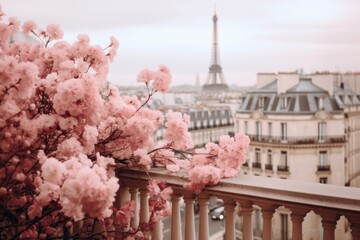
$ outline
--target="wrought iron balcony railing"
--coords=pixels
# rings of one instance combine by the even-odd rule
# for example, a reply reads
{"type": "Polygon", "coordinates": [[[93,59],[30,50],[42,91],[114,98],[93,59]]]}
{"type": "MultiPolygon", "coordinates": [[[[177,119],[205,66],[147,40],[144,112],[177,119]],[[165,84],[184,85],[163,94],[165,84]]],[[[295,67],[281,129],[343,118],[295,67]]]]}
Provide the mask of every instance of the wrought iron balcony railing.
{"type": "Polygon", "coordinates": [[[289,167],[285,165],[278,165],[277,168],[278,171],[287,172],[289,172],[289,167]]]}
{"type": "Polygon", "coordinates": [[[273,170],[273,165],[271,164],[265,164],[265,169],[268,170],[273,170]]]}
{"type": "Polygon", "coordinates": [[[330,171],[330,165],[318,165],[317,168],[318,171],[330,171]]]}
{"type": "Polygon", "coordinates": [[[328,143],[343,143],[347,140],[346,139],[344,135],[324,136],[323,135],[320,139],[318,136],[298,136],[294,137],[286,136],[288,137],[280,136],[259,135],[253,134],[247,134],[252,142],[260,142],[276,144],[317,144],[328,143]]]}
{"type": "MultiPolygon", "coordinates": [[[[209,240],[209,224],[208,205],[210,196],[215,196],[219,199],[223,199],[225,211],[225,240],[236,239],[235,222],[235,217],[242,217],[242,239],[247,240],[253,239],[253,226],[252,215],[254,208],[261,209],[262,215],[262,240],[271,240],[274,232],[281,230],[272,226],[273,215],[278,208],[291,210],[290,219],[292,223],[291,234],[293,240],[303,239],[303,234],[302,224],[307,213],[313,212],[320,216],[323,229],[323,239],[335,239],[335,231],[339,218],[344,216],[350,223],[352,239],[360,239],[360,198],[359,189],[339,186],[273,178],[251,176],[242,174],[237,177],[221,180],[218,185],[205,188],[201,193],[197,195],[183,188],[186,179],[170,174],[164,169],[158,168],[147,173],[139,170],[120,170],[117,174],[120,180],[120,189],[116,203],[121,206],[125,199],[134,199],[140,206],[140,210],[135,212],[135,219],[130,223],[133,227],[149,218],[148,198],[149,194],[146,186],[149,179],[159,179],[167,182],[174,190],[172,197],[171,240],[178,240],[183,239],[183,233],[186,240],[193,240],[198,239],[209,240]],[[195,236],[195,222],[194,203],[196,199],[199,204],[199,216],[198,237],[195,236]],[[184,231],[182,231],[180,204],[181,197],[185,200],[185,211],[184,231]],[[240,212],[236,209],[240,206],[240,212]]],[[[151,235],[153,240],[162,239],[162,224],[158,223],[151,235]]]]}
{"type": "Polygon", "coordinates": [[[259,162],[253,162],[252,165],[253,168],[256,168],[261,169],[261,163],[259,162]]]}

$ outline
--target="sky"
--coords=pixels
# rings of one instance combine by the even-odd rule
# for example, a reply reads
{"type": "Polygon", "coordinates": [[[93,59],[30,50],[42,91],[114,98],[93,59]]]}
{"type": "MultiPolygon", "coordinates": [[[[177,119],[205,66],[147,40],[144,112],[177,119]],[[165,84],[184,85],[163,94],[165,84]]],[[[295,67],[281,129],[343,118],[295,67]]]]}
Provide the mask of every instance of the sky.
{"type": "Polygon", "coordinates": [[[111,35],[121,43],[115,60],[111,65],[108,80],[116,85],[135,85],[138,72],[145,68],[156,69],[161,64],[167,65],[173,73],[173,85],[186,84],[194,84],[198,73],[202,85],[206,80],[210,63],[212,40],[212,19],[215,9],[218,17],[218,33],[221,64],[226,81],[229,85],[234,84],[241,86],[255,85],[257,72],[266,72],[294,71],[301,68],[307,73],[318,71],[360,71],[360,0],[238,0],[183,0],[179,1],[171,0],[63,0],[59,1],[49,0],[1,0],[0,3],[7,16],[15,17],[22,21],[34,20],[38,26],[43,28],[52,23],[60,24],[64,32],[64,39],[72,43],[79,34],[89,34],[92,44],[99,44],[104,47],[108,46],[111,35]]]}

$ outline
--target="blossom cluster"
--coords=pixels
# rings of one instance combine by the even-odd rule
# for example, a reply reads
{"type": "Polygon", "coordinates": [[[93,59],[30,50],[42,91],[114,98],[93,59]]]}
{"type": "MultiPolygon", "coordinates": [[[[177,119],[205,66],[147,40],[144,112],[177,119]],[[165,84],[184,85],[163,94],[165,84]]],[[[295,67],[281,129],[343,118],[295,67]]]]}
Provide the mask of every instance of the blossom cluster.
{"type": "Polygon", "coordinates": [[[204,149],[199,149],[195,152],[200,153],[193,156],[188,174],[191,181],[184,186],[198,193],[207,185],[214,185],[218,183],[220,179],[225,178],[233,177],[237,175],[241,166],[245,162],[246,156],[246,152],[249,146],[250,141],[248,136],[237,132],[234,137],[226,136],[221,136],[220,138],[219,145],[211,142],[207,144],[204,149]]]}
{"type": "MultiPolygon", "coordinates": [[[[197,193],[207,185],[216,184],[221,178],[235,176],[244,160],[249,139],[238,133],[234,138],[227,136],[222,137],[219,144],[210,143],[203,149],[193,150],[194,144],[188,129],[190,119],[188,115],[170,111],[165,114],[161,112],[147,107],[150,97],[157,92],[166,92],[169,88],[172,76],[170,71],[165,65],[160,65],[158,70],[142,69],[137,80],[147,86],[149,95],[147,99],[141,101],[135,96],[121,96],[117,87],[113,86],[107,87],[106,80],[110,62],[114,59],[119,43],[111,36],[109,45],[104,48],[98,45],[91,45],[88,35],[79,35],[72,44],[62,40],[63,32],[57,24],[50,24],[43,31],[32,20],[22,24],[14,18],[3,19],[4,14],[0,6],[0,210],[0,238],[40,238],[64,236],[66,228],[70,228],[86,219],[93,219],[121,226],[124,232],[136,206],[133,201],[119,209],[113,207],[115,196],[120,186],[115,172],[116,168],[138,167],[147,170],[153,167],[165,166],[171,172],[186,170],[189,181],[185,186],[197,193]],[[156,130],[164,127],[164,141],[154,142],[153,136],[156,130]],[[23,35],[25,42],[13,37],[19,34],[23,35]]],[[[127,235],[146,236],[142,234],[152,229],[157,222],[171,213],[169,199],[172,189],[155,180],[149,183],[150,198],[149,203],[151,214],[149,222],[140,224],[139,229],[129,229],[127,235]]]]}

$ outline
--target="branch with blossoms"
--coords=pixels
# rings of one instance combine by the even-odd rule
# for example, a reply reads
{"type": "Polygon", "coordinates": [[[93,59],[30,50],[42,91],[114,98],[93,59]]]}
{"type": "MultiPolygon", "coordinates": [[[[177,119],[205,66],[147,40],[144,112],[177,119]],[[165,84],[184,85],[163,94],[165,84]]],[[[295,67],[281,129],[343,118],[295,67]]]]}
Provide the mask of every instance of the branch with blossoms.
{"type": "Polygon", "coordinates": [[[188,115],[170,111],[164,113],[146,107],[154,94],[168,92],[172,76],[170,70],[162,64],[157,70],[142,69],[136,80],[145,84],[149,95],[142,101],[135,96],[120,96],[118,89],[112,86],[105,90],[105,80],[119,44],[113,36],[106,48],[90,45],[90,38],[86,35],[80,35],[72,44],[62,40],[63,33],[58,25],[52,24],[41,30],[31,20],[22,25],[14,18],[3,19],[4,14],[0,6],[0,79],[0,217],[0,239],[37,239],[82,238],[106,236],[146,239],[158,221],[171,213],[169,200],[172,190],[154,179],[149,179],[150,201],[149,199],[150,220],[139,225],[136,229],[129,228],[128,224],[133,216],[134,204],[130,202],[118,210],[114,206],[115,196],[119,188],[119,180],[114,173],[117,168],[127,168],[140,167],[146,171],[153,167],[166,167],[169,171],[183,175],[189,180],[184,187],[198,193],[207,185],[216,184],[221,178],[235,176],[244,161],[249,139],[241,134],[237,134],[232,138],[228,136],[221,137],[219,144],[209,143],[202,149],[194,149],[194,144],[188,129],[190,119],[188,115]],[[154,142],[153,135],[160,128],[164,128],[163,142],[154,142]],[[18,41],[12,37],[19,33],[25,36],[26,41],[18,41]],[[96,228],[98,224],[104,225],[101,231],[96,228]]]}

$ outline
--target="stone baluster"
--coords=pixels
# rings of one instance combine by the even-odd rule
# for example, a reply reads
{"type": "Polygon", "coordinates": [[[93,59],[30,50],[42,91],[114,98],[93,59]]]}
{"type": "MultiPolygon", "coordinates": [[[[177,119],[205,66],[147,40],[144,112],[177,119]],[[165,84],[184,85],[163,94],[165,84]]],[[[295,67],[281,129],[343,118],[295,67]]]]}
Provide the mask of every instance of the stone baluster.
{"type": "Polygon", "coordinates": [[[262,216],[263,218],[263,232],[262,237],[263,235],[263,240],[271,240],[272,238],[272,219],[276,209],[278,206],[273,205],[269,204],[260,204],[262,216]]]}
{"type": "Polygon", "coordinates": [[[302,240],[302,225],[304,218],[306,215],[306,211],[302,209],[295,208],[291,208],[292,213],[290,215],[293,226],[292,233],[292,240],[302,240]]]}
{"type": "Polygon", "coordinates": [[[155,226],[153,231],[151,240],[162,240],[163,238],[163,223],[164,222],[160,221],[158,222],[157,222],[155,226]]]}
{"type": "MultiPolygon", "coordinates": [[[[119,210],[127,201],[130,201],[130,198],[129,187],[122,183],[120,183],[120,187],[116,194],[115,198],[114,207],[115,207],[119,210]]],[[[120,226],[117,226],[115,227],[116,231],[120,231],[125,229],[121,229],[120,226]]],[[[125,230],[129,229],[126,226],[125,230]]]]}
{"type": "Polygon", "coordinates": [[[225,219],[225,240],[235,240],[235,211],[236,203],[234,200],[230,199],[224,199],[224,205],[226,214],[225,219]]]}
{"type": "Polygon", "coordinates": [[[116,194],[114,206],[119,209],[124,205],[124,203],[130,200],[129,188],[126,186],[122,184],[121,184],[119,189],[116,194]]]}
{"type": "Polygon", "coordinates": [[[348,219],[350,223],[350,227],[352,231],[351,230],[352,235],[352,239],[360,239],[360,214],[355,212],[354,214],[345,217],[349,218],[348,219]]]}
{"type": "Polygon", "coordinates": [[[252,240],[253,238],[252,220],[253,206],[252,202],[248,201],[242,201],[241,203],[240,201],[241,207],[241,212],[243,219],[243,239],[246,240],[252,240]]]}
{"type": "Polygon", "coordinates": [[[195,219],[194,211],[194,207],[195,195],[190,193],[186,193],[185,195],[184,193],[184,198],[186,206],[185,217],[185,239],[188,240],[195,240],[195,223],[194,219],[195,219]]]}
{"type": "Polygon", "coordinates": [[[134,187],[130,187],[129,191],[131,196],[131,200],[135,202],[134,217],[131,221],[130,226],[132,227],[130,228],[136,229],[138,227],[139,221],[138,203],[138,188],[134,187]]]}
{"type": "Polygon", "coordinates": [[[209,238],[209,228],[208,211],[209,195],[202,193],[198,195],[198,199],[200,208],[199,217],[199,239],[204,240],[208,240],[209,238]]]}
{"type": "Polygon", "coordinates": [[[319,212],[319,213],[322,219],[321,221],[323,228],[323,239],[330,240],[334,240],[335,238],[335,230],[337,222],[337,214],[334,212],[329,211],[331,210],[323,210],[319,212]]]}
{"type": "Polygon", "coordinates": [[[147,223],[149,220],[149,191],[145,188],[140,188],[139,193],[140,191],[140,220],[139,218],[140,223],[144,223],[143,222],[147,223]]]}
{"type": "Polygon", "coordinates": [[[172,205],[172,209],[171,228],[171,239],[174,240],[180,240],[182,239],[181,228],[181,222],[180,203],[181,195],[179,194],[174,193],[171,197],[172,205]]]}

